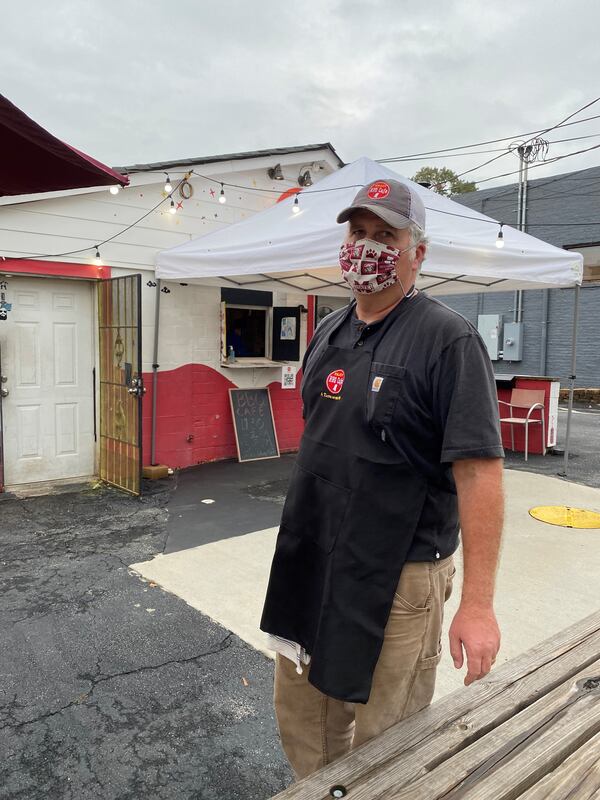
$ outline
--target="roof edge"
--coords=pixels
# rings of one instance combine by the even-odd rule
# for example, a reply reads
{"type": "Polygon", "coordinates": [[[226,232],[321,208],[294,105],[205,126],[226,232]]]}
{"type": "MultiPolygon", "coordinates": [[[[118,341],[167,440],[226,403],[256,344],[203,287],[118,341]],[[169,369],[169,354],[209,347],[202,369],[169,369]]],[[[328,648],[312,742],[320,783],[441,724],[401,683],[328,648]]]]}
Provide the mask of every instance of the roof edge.
{"type": "Polygon", "coordinates": [[[247,159],[307,152],[312,152],[323,149],[329,150],[338,161],[341,168],[346,165],[329,142],[300,146],[277,148],[201,157],[132,165],[112,168],[126,174],[166,170],[171,170],[179,166],[184,167],[191,166],[195,164],[204,164],[247,159]]]}

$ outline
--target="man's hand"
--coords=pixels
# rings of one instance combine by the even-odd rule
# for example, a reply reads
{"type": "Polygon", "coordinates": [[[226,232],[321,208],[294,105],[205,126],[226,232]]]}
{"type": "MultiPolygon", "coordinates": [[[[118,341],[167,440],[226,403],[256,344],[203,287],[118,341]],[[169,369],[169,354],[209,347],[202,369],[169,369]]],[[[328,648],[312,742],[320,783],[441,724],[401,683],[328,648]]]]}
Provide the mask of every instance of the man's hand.
{"type": "Polygon", "coordinates": [[[467,661],[467,673],[463,684],[467,686],[487,675],[495,662],[500,646],[500,633],[493,607],[466,606],[461,604],[454,618],[449,631],[450,650],[454,663],[455,668],[460,669],[464,663],[463,647],[467,661]]]}

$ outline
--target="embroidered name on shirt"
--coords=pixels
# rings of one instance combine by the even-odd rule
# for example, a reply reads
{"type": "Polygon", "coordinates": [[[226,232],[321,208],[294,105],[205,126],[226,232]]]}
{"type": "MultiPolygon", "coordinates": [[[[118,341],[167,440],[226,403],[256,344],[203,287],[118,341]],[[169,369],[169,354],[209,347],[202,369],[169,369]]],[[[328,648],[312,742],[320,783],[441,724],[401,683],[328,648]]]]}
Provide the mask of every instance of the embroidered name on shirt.
{"type": "Polygon", "coordinates": [[[378,376],[373,379],[371,390],[374,392],[379,392],[380,389],[382,385],[384,378],[379,376],[378,376]]]}

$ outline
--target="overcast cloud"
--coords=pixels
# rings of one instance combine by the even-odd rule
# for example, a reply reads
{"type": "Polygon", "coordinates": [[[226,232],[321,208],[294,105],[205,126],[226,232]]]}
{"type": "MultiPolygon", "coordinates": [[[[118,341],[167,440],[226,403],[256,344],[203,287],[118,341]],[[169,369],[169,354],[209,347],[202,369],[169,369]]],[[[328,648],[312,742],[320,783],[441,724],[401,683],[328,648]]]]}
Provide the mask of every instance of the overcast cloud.
{"type": "MultiPolygon", "coordinates": [[[[3,42],[0,57],[1,93],[56,135],[106,163],[120,165],[330,141],[346,162],[362,155],[379,158],[454,146],[550,126],[600,94],[599,4],[593,0],[507,2],[464,0],[409,2],[402,0],[165,0],[28,0],[20,3],[3,3],[0,21],[3,42]]],[[[424,162],[463,171],[486,160],[486,154],[424,161],[394,167],[409,176],[424,162]]],[[[537,177],[600,164],[600,149],[535,171],[537,177]]],[[[600,133],[600,119],[552,134],[553,139],[600,133]]],[[[517,168],[516,158],[509,156],[476,172],[479,179],[517,168]]],[[[599,138],[554,145],[552,156],[600,143],[599,138]]],[[[600,102],[582,115],[600,114],[600,102]]]]}

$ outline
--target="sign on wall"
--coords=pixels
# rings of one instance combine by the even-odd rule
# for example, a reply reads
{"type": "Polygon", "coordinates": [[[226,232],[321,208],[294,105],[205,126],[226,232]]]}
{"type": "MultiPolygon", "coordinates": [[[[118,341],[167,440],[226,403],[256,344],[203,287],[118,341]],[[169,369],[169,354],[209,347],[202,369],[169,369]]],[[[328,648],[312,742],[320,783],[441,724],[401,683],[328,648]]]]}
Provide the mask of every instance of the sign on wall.
{"type": "Polygon", "coordinates": [[[296,389],[296,378],[297,370],[295,366],[291,365],[286,365],[282,367],[282,377],[281,384],[283,389],[296,389]]]}

